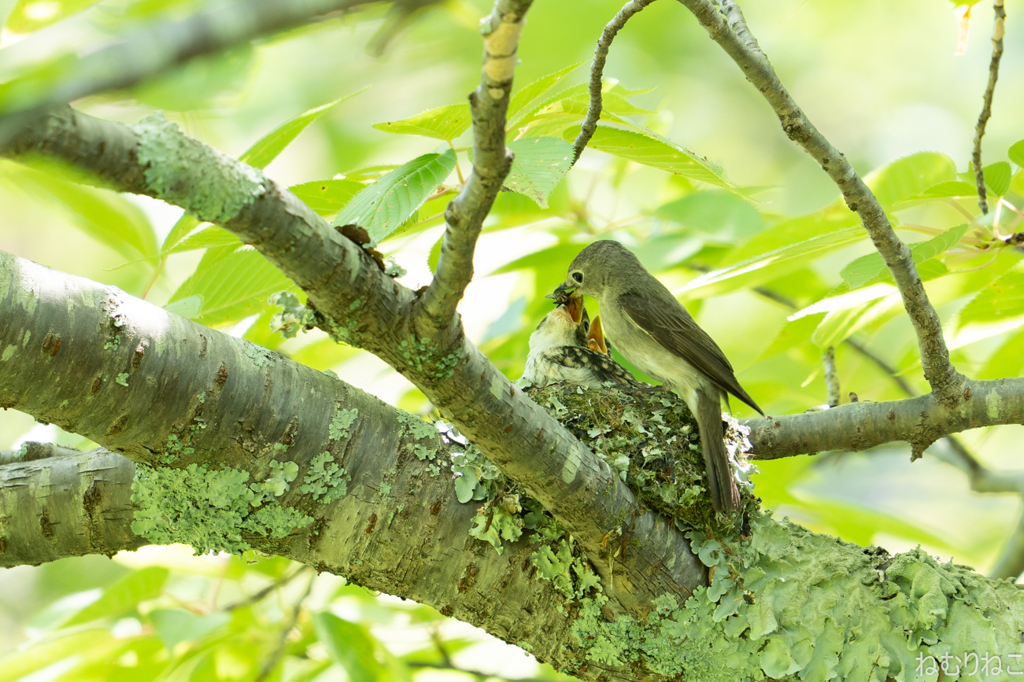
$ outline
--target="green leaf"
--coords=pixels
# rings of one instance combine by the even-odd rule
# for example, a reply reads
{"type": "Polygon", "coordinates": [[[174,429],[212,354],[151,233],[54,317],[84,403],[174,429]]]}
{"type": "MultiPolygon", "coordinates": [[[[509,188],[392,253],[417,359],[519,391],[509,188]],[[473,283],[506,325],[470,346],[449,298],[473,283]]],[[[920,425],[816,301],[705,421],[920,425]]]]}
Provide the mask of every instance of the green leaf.
{"type": "MultiPolygon", "coordinates": [[[[255,168],[263,168],[276,158],[303,130],[336,105],[365,91],[367,87],[363,89],[324,105],[310,110],[283,124],[260,139],[238,158],[239,160],[255,168]]],[[[161,255],[172,253],[176,244],[200,224],[199,220],[186,213],[174,225],[165,240],[161,248],[161,255]]]]}
{"type": "Polygon", "coordinates": [[[379,682],[386,670],[377,659],[375,654],[381,646],[372,635],[362,626],[342,619],[328,612],[321,612],[313,615],[313,625],[321,643],[323,643],[331,657],[344,668],[351,682],[379,682]]]}
{"type": "Polygon", "coordinates": [[[193,641],[201,639],[206,635],[220,628],[231,620],[231,616],[224,612],[216,612],[206,615],[200,616],[184,609],[157,609],[148,613],[147,616],[169,652],[172,652],[177,644],[184,641],[193,641]]]}
{"type": "Polygon", "coordinates": [[[213,54],[190,59],[133,88],[133,96],[137,101],[156,109],[183,112],[225,106],[231,103],[245,91],[255,70],[256,63],[255,50],[251,44],[242,44],[213,54]]]}
{"type": "Polygon", "coordinates": [[[507,115],[510,122],[508,128],[516,126],[516,114],[532,103],[551,88],[566,75],[586,62],[582,61],[563,68],[551,74],[544,76],[517,90],[510,98],[507,115]]]}
{"type": "Polygon", "coordinates": [[[709,273],[695,279],[676,292],[693,296],[692,292],[702,288],[701,296],[733,290],[743,286],[755,286],[802,268],[811,260],[827,253],[865,238],[867,234],[858,226],[852,226],[805,239],[709,273]]]}
{"type": "Polygon", "coordinates": [[[515,154],[511,169],[505,181],[507,188],[532,198],[541,208],[547,208],[547,198],[572,166],[573,149],[572,145],[561,139],[550,137],[532,137],[510,142],[507,147],[515,154]]]}
{"type": "Polygon", "coordinates": [[[61,179],[57,171],[45,173],[28,167],[4,163],[0,167],[0,183],[16,187],[43,202],[63,209],[69,220],[90,237],[110,247],[127,259],[151,258],[156,256],[156,238],[149,220],[141,209],[122,195],[106,190],[81,185],[61,179]]]}
{"type": "MultiPolygon", "coordinates": [[[[871,283],[890,280],[891,276],[882,259],[881,255],[876,252],[859,258],[847,264],[840,273],[841,277],[847,282],[851,289],[855,289],[871,283]]],[[[920,264],[943,253],[957,244],[969,228],[968,224],[963,224],[956,227],[951,228],[931,239],[926,241],[909,244],[915,264],[920,264]]]]}
{"type": "Polygon", "coordinates": [[[108,628],[97,628],[79,631],[62,637],[40,642],[28,648],[0,658],[0,682],[13,682],[21,680],[30,674],[69,657],[79,655],[83,652],[103,650],[109,647],[113,640],[108,628]]]}
{"type": "Polygon", "coordinates": [[[1009,162],[1000,161],[983,167],[983,174],[986,187],[996,196],[1000,197],[1004,196],[1009,188],[1012,174],[1009,162]]]}
{"type": "Polygon", "coordinates": [[[350,201],[334,220],[334,226],[356,224],[366,228],[373,243],[379,243],[403,224],[430,196],[443,182],[455,167],[456,157],[454,151],[448,150],[441,154],[428,154],[418,157],[388,173],[372,184],[366,187],[350,201]]]}
{"type": "Polygon", "coordinates": [[[1019,267],[1008,272],[984,289],[961,311],[959,320],[961,328],[971,323],[1003,324],[1016,322],[1016,327],[1024,322],[1024,274],[1019,267]]]}
{"type": "Polygon", "coordinates": [[[82,609],[65,622],[65,626],[75,625],[110,616],[117,616],[133,610],[140,602],[156,598],[162,593],[163,587],[169,575],[169,569],[157,566],[150,566],[135,571],[111,586],[105,589],[99,599],[82,609]]]}
{"type": "Polygon", "coordinates": [[[938,183],[953,181],[957,180],[955,161],[946,155],[936,152],[920,152],[897,160],[868,175],[864,180],[872,190],[883,208],[888,209],[901,202],[921,194],[938,183]]]}
{"type": "Polygon", "coordinates": [[[723,177],[721,168],[666,139],[648,131],[644,133],[603,124],[599,124],[588,147],[608,153],[619,157],[681,176],[719,186],[725,187],[730,185],[723,177]]]}
{"type": "Polygon", "coordinates": [[[942,182],[932,186],[920,194],[911,198],[927,198],[971,197],[977,195],[977,189],[976,185],[958,180],[942,182]]]}
{"type": "Polygon", "coordinates": [[[255,168],[262,169],[277,157],[303,130],[338,104],[364,92],[369,86],[360,90],[313,109],[307,111],[279,126],[259,140],[240,156],[239,160],[255,168]]]}
{"type": "Polygon", "coordinates": [[[450,142],[457,138],[469,128],[471,117],[470,106],[466,103],[449,105],[429,110],[403,120],[373,124],[373,128],[386,132],[391,133],[423,136],[450,142]]]}
{"type": "Polygon", "coordinates": [[[233,246],[237,248],[242,246],[241,240],[232,233],[216,225],[211,225],[191,234],[170,250],[165,255],[213,247],[233,246]]]}
{"type": "MultiPolygon", "coordinates": [[[[584,246],[577,243],[562,242],[542,250],[535,251],[502,266],[495,270],[492,274],[500,274],[523,270],[532,270],[542,277],[550,277],[550,290],[564,282],[566,269],[575,257],[584,246]]],[[[545,283],[540,283],[541,289],[547,291],[545,283]]]]}
{"type": "Polygon", "coordinates": [[[1009,147],[1007,154],[1009,159],[1019,167],[1024,167],[1024,140],[1020,140],[1009,147]]]}
{"type": "Polygon", "coordinates": [[[201,221],[188,213],[184,213],[174,225],[165,239],[161,247],[160,256],[167,256],[179,242],[201,224],[201,221]]]}
{"type": "Polygon", "coordinates": [[[994,379],[1021,376],[1024,369],[1024,331],[1012,337],[998,348],[989,358],[977,376],[978,379],[994,379]]]}
{"type": "Polygon", "coordinates": [[[857,307],[830,311],[819,324],[812,335],[812,341],[822,349],[837,345],[841,342],[861,329],[875,321],[900,303],[899,296],[888,296],[879,300],[867,302],[857,307]]]}
{"type": "Polygon", "coordinates": [[[655,215],[677,223],[689,230],[707,235],[714,241],[730,243],[742,242],[761,231],[765,225],[760,213],[746,200],[729,192],[717,191],[695,192],[655,209],[655,215]]]}
{"type": "Polygon", "coordinates": [[[84,10],[95,4],[100,0],[18,0],[9,14],[4,29],[16,34],[25,34],[38,30],[84,10]]]}
{"type": "Polygon", "coordinates": [[[336,214],[356,195],[365,188],[364,184],[347,179],[330,179],[299,184],[289,188],[297,197],[309,206],[321,216],[327,216],[336,214]]]}
{"type": "Polygon", "coordinates": [[[192,309],[198,298],[198,311],[184,316],[208,326],[222,326],[239,321],[248,316],[258,312],[267,305],[266,301],[270,294],[284,290],[297,290],[294,284],[258,252],[248,247],[237,249],[233,245],[208,249],[196,270],[178,289],[172,296],[166,308],[181,315],[185,313],[170,304],[187,305],[192,309]]]}

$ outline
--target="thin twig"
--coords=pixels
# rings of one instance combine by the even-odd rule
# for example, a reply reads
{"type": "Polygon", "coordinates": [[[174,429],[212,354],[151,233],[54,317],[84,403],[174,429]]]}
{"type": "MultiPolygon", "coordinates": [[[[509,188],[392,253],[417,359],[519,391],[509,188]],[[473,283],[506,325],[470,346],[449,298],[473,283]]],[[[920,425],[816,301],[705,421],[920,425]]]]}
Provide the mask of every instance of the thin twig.
{"type": "Polygon", "coordinates": [[[481,82],[470,96],[474,137],[472,170],[458,195],[449,203],[445,213],[447,225],[444,235],[435,277],[422,296],[422,306],[428,327],[447,330],[454,320],[456,307],[473,276],[473,257],[476,243],[484,222],[511,167],[512,156],[506,147],[506,121],[520,34],[532,0],[496,0],[492,13],[482,22],[484,37],[484,59],[481,82]]]}
{"type": "Polygon", "coordinates": [[[963,401],[962,392],[966,380],[950,363],[941,322],[924,289],[909,248],[899,239],[879,202],[848,161],[814,126],[790,95],[764,54],[756,44],[733,1],[728,0],[722,4],[729,7],[729,19],[709,0],[679,0],[698,20],[708,33],[736,63],[750,82],[766,99],[777,115],[786,134],[818,163],[838,187],[850,210],[856,212],[895,280],[918,340],[925,377],[937,399],[948,408],[957,406],[963,401]],[[739,33],[730,26],[730,19],[738,26],[739,33]]]}
{"type": "Polygon", "coordinates": [[[284,627],[280,629],[277,645],[265,662],[255,682],[262,682],[269,677],[280,660],[284,652],[288,636],[295,627],[302,609],[302,605],[309,596],[317,575],[312,574],[304,591],[296,602],[292,613],[284,627]]]}
{"type": "Polygon", "coordinates": [[[597,43],[591,69],[589,88],[590,101],[587,115],[573,144],[574,151],[573,164],[577,161],[596,131],[602,108],[602,87],[603,71],[611,44],[618,32],[632,16],[650,4],[655,0],[629,0],[605,27],[597,43]]]}
{"type": "Polygon", "coordinates": [[[1024,572],[1024,514],[1018,521],[1017,526],[1000,553],[989,573],[991,578],[1007,578],[1015,580],[1024,572]]]}
{"type": "Polygon", "coordinates": [[[987,123],[991,115],[991,108],[1001,59],[1003,52],[1003,41],[1005,29],[1005,17],[1004,0],[994,0],[995,21],[992,41],[993,49],[989,67],[989,77],[983,100],[983,107],[976,126],[976,133],[974,139],[973,159],[978,195],[978,201],[982,214],[988,214],[988,203],[982,164],[982,142],[985,132],[987,123]]]}
{"type": "Polygon", "coordinates": [[[457,672],[473,676],[479,680],[490,679],[506,680],[508,682],[551,682],[548,678],[531,677],[517,678],[510,678],[473,669],[464,668],[452,665],[435,663],[420,661],[410,661],[405,664],[412,669],[422,669],[443,670],[457,672]]]}
{"type": "Polygon", "coordinates": [[[827,402],[830,408],[838,407],[840,403],[840,388],[835,358],[835,348],[830,345],[823,355],[824,374],[827,391],[827,402]]]}
{"type": "Polygon", "coordinates": [[[243,599],[223,607],[221,610],[228,612],[251,605],[260,601],[271,593],[287,584],[297,577],[311,570],[310,566],[302,566],[294,572],[282,576],[257,592],[243,599]]]}

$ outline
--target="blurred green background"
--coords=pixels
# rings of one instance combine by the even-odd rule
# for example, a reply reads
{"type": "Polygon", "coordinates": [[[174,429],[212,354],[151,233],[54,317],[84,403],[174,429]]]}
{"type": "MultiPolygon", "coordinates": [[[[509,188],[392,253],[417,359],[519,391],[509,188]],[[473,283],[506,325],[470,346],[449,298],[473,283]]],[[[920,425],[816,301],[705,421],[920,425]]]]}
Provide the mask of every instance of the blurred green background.
{"type": "MultiPolygon", "coordinates": [[[[620,94],[620,125],[649,130],[722,167],[730,184],[724,189],[696,181],[683,167],[659,168],[657,139],[636,156],[590,149],[542,207],[522,195],[503,192],[477,248],[476,275],[460,308],[469,335],[511,379],[521,375],[529,334],[547,309],[541,296],[561,281],[571,257],[594,237],[620,238],[673,289],[730,358],[748,392],[772,415],[799,412],[826,402],[820,354],[834,344],[842,390],[876,402],[907,396],[890,373],[846,343],[850,338],[895,370],[916,392],[925,392],[912,330],[870,247],[817,164],[789,142],[766,103],[678,2],[650,5],[619,34],[605,68],[606,90],[620,94]]],[[[814,123],[872,183],[905,241],[915,242],[930,296],[940,312],[958,369],[976,379],[1020,375],[1024,359],[1021,252],[995,239],[1019,230],[1024,193],[1021,109],[1022,38],[1014,19],[1024,3],[1009,0],[1006,52],[983,151],[990,194],[1006,203],[985,217],[978,210],[967,165],[990,57],[991,6],[973,6],[966,46],[961,41],[962,20],[949,0],[827,2],[821,0],[751,0],[743,5],[749,25],[789,90],[814,123]]],[[[309,574],[276,558],[189,557],[188,549],[151,548],[135,554],[0,571],[0,655],[11,654],[0,678],[65,679],[255,679],[282,631],[291,632],[273,679],[428,677],[451,665],[507,677],[542,675],[528,657],[427,609],[372,595],[330,576],[317,577],[303,601],[309,574]],[[354,663],[330,643],[332,638],[377,637],[378,657],[354,663]],[[223,608],[277,582],[264,599],[234,610],[223,608]],[[304,604],[289,630],[296,603],[304,604]]],[[[132,90],[88,97],[75,105],[96,116],[131,123],[157,108],[191,134],[235,157],[287,120],[356,92],[318,117],[266,167],[266,174],[286,186],[343,177],[338,195],[320,209],[329,219],[360,186],[420,155],[449,148],[443,140],[384,132],[371,126],[463,101],[479,79],[481,43],[476,27],[488,3],[460,0],[426,10],[378,56],[369,48],[385,20],[386,7],[371,7],[189,64],[132,90]]],[[[181,216],[181,209],[72,183],[58,170],[0,162],[0,249],[131,293],[282,352],[414,412],[431,413],[421,393],[375,358],[311,332],[288,340],[270,330],[268,295],[290,285],[270,266],[217,231],[200,227],[190,243],[164,241],[181,216]],[[234,287],[215,295],[231,268],[246,267],[234,287]]],[[[1016,495],[976,495],[955,459],[937,447],[914,465],[904,444],[863,453],[819,455],[759,464],[755,488],[767,507],[815,530],[897,552],[917,545],[985,572],[1015,529],[1022,505],[1016,495]]],[[[37,0],[0,5],[9,17],[0,41],[0,82],[18,78],[70,51],[86,51],[149,22],[181,18],[216,5],[195,0],[105,0],[96,4],[37,0]]],[[[600,30],[621,6],[617,2],[539,0],[530,12],[519,50],[518,87],[590,58],[600,30]]],[[[431,199],[379,247],[408,271],[400,280],[413,289],[429,282],[446,196],[431,199]]],[[[579,125],[571,87],[585,80],[589,62],[563,76],[511,132],[511,136],[555,135],[579,125]]],[[[1017,467],[1021,426],[962,433],[963,443],[985,465],[996,469],[1017,467]]],[[[0,450],[30,439],[85,445],[81,438],[10,411],[0,413],[0,450]]],[[[462,173],[469,169],[467,132],[453,141],[462,173]]]]}

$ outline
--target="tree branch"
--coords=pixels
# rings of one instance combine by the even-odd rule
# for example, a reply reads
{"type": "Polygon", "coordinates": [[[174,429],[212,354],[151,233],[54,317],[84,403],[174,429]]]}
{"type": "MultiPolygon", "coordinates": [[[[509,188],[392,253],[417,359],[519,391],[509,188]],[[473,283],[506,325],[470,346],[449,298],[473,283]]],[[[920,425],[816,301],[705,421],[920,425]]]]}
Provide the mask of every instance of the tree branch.
{"type": "Polygon", "coordinates": [[[0,150],[0,157],[42,153],[94,173],[118,190],[144,194],[184,207],[198,217],[219,224],[252,245],[307,292],[310,303],[320,314],[320,325],[335,338],[374,353],[412,381],[493,462],[550,511],[576,539],[606,578],[614,572],[618,596],[629,612],[639,612],[650,599],[700,580],[703,573],[682,534],[651,512],[645,512],[613,470],[498,371],[465,336],[460,322],[440,333],[432,321],[415,316],[416,295],[384,274],[364,249],[331,229],[313,210],[258,171],[225,156],[187,136],[160,116],[152,116],[132,127],[97,119],[64,107],[39,120],[0,150]],[[608,531],[635,522],[636,535],[650,538],[639,550],[623,553],[609,566],[603,543],[608,531]]]}
{"type": "Polygon", "coordinates": [[[597,43],[591,69],[589,88],[590,100],[587,115],[573,144],[574,151],[573,166],[577,162],[596,130],[602,108],[602,85],[603,71],[608,53],[612,42],[618,33],[632,16],[650,4],[655,0],[629,0],[605,27],[597,43]]]}
{"type": "Polygon", "coordinates": [[[496,0],[493,12],[481,22],[485,48],[481,83],[470,96],[474,138],[472,171],[460,193],[448,204],[445,214],[446,226],[435,276],[422,297],[421,305],[429,324],[435,325],[438,330],[447,330],[453,325],[456,308],[473,276],[473,257],[476,243],[485,220],[511,168],[512,155],[505,146],[506,115],[511,92],[519,39],[532,0],[496,0]]]}
{"type": "Polygon", "coordinates": [[[825,411],[742,421],[751,429],[750,439],[755,457],[759,459],[772,459],[831,450],[865,450],[888,442],[906,441],[911,444],[914,458],[919,457],[927,447],[943,436],[982,426],[1024,423],[1024,378],[1009,378],[989,381],[965,380],[964,402],[956,410],[950,410],[932,394],[910,399],[880,402],[860,402],[847,404],[825,411]]]}
{"type": "MultiPolygon", "coordinates": [[[[536,577],[531,556],[537,548],[527,540],[505,543],[502,555],[470,536],[478,505],[457,503],[450,466],[452,451],[465,449],[443,441],[435,428],[328,375],[221,332],[202,327],[105,286],[0,253],[0,407],[16,409],[87,437],[120,453],[102,450],[0,466],[0,567],[37,564],[68,556],[133,549],[151,542],[184,542],[198,548],[240,551],[249,547],[347,577],[359,585],[420,601],[509,641],[529,642],[537,657],[569,667],[575,646],[566,617],[551,606],[564,600],[551,584],[536,577]],[[292,516],[294,525],[261,526],[251,518],[264,508],[292,516]],[[248,490],[265,493],[260,508],[228,503],[248,490]],[[317,480],[315,462],[326,452],[340,469],[317,480]],[[299,465],[292,476],[277,473],[285,461],[299,465]],[[280,496],[266,490],[266,483],[282,485],[280,496]],[[166,524],[144,523],[155,516],[166,518],[166,524]]],[[[626,592],[609,593],[612,603],[626,592]]]]}
{"type": "Polygon", "coordinates": [[[987,214],[988,210],[987,191],[985,185],[982,161],[982,142],[985,132],[987,123],[991,115],[991,108],[1001,59],[1003,52],[1003,41],[1005,30],[1005,21],[1006,15],[1003,0],[993,0],[995,19],[992,42],[993,48],[989,68],[989,77],[983,99],[983,107],[976,125],[976,133],[974,138],[973,159],[978,195],[978,201],[982,214],[987,214]]]}
{"type": "Polygon", "coordinates": [[[46,107],[69,102],[91,94],[130,87],[193,58],[212,54],[255,39],[304,24],[315,18],[376,0],[251,0],[225,6],[175,22],[161,23],[145,27],[131,35],[80,57],[74,57],[55,80],[52,72],[30,73],[7,84],[0,100],[0,147],[4,144],[28,122],[37,118],[46,107]]]}
{"type": "Polygon", "coordinates": [[[965,379],[950,363],[940,321],[926,294],[909,249],[896,235],[884,211],[873,194],[842,154],[830,144],[808,119],[790,95],[748,30],[734,2],[723,2],[721,7],[729,13],[728,19],[708,0],[679,0],[694,15],[709,34],[736,63],[751,83],[761,92],[777,115],[786,134],[818,163],[838,187],[850,210],[855,211],[894,278],[917,335],[925,378],[940,401],[953,408],[961,402],[965,379]],[[730,21],[737,27],[738,33],[730,27],[730,21]]]}
{"type": "MultiPolygon", "coordinates": [[[[571,602],[533,572],[535,548],[528,540],[504,543],[502,555],[468,538],[477,509],[455,503],[452,478],[429,472],[430,463],[446,465],[452,454],[434,428],[330,377],[227,335],[195,325],[114,290],[4,255],[0,257],[0,349],[0,403],[41,417],[55,411],[62,423],[131,454],[139,463],[106,452],[90,453],[108,458],[100,491],[95,466],[82,468],[73,456],[0,466],[0,565],[41,561],[79,542],[83,524],[92,523],[90,539],[133,528],[164,541],[194,542],[199,530],[215,533],[235,552],[239,543],[349,577],[354,583],[417,600],[528,648],[538,657],[583,679],[664,682],[727,666],[735,679],[759,678],[765,649],[781,632],[808,632],[808,650],[826,647],[833,657],[855,642],[880,656],[866,662],[889,678],[912,663],[923,641],[970,646],[985,640],[1005,650],[1024,627],[1024,596],[1009,583],[985,580],[962,567],[938,563],[917,550],[896,557],[841,542],[753,512],[749,538],[739,541],[696,537],[705,560],[715,565],[716,597],[708,590],[654,599],[645,616],[605,618],[594,598],[571,602]],[[259,508],[293,509],[317,517],[283,532],[246,530],[251,503],[245,491],[265,493],[259,508]],[[304,489],[313,462],[322,451],[332,455],[348,477],[346,489],[338,499],[320,499],[317,490],[304,489]],[[928,611],[936,597],[916,587],[925,579],[940,586],[949,611],[938,618],[906,624],[898,616],[928,611]],[[970,641],[959,639],[960,608],[977,609],[970,641]],[[102,500],[128,500],[118,516],[105,513],[102,500]],[[282,460],[299,464],[292,476],[273,477],[282,460]],[[127,379],[95,382],[120,366],[127,379]],[[152,445],[174,428],[184,437],[152,445]],[[189,475],[189,486],[165,484],[181,474],[189,475]],[[762,627],[771,613],[778,628],[762,627]]],[[[638,554],[659,538],[637,528],[623,550],[638,554]]],[[[139,540],[126,534],[119,543],[92,544],[112,551],[139,540]]],[[[610,606],[623,596],[618,575],[615,591],[605,590],[610,606]]]]}

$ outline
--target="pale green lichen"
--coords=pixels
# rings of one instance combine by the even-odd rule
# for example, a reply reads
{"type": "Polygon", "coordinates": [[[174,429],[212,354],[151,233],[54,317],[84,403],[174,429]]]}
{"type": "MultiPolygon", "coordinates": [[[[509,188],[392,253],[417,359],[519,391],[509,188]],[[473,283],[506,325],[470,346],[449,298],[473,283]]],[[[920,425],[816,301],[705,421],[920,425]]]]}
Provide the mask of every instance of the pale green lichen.
{"type": "Polygon", "coordinates": [[[892,557],[880,549],[856,547],[759,513],[750,520],[751,537],[735,543],[692,536],[703,563],[716,567],[711,587],[697,589],[681,608],[669,594],[659,598],[644,624],[626,616],[609,623],[600,613],[605,597],[585,598],[571,630],[586,659],[606,665],[641,665],[658,674],[713,681],[795,677],[810,682],[831,680],[917,679],[922,657],[949,658],[971,651],[1019,653],[1024,624],[1024,593],[1009,581],[988,580],[965,567],[939,563],[919,549],[892,557]]]}
{"type": "Polygon", "coordinates": [[[312,459],[308,470],[303,479],[303,483],[300,487],[301,492],[312,495],[314,499],[326,504],[341,498],[347,494],[347,482],[349,478],[344,468],[337,464],[333,456],[330,452],[325,451],[312,459]]]}
{"type": "Polygon", "coordinates": [[[191,445],[191,439],[189,438],[187,443],[181,441],[176,434],[170,433],[164,448],[164,451],[160,458],[161,463],[166,464],[170,464],[177,460],[178,456],[189,456],[194,454],[195,450],[191,445]]]}
{"type": "Polygon", "coordinates": [[[411,436],[418,440],[430,439],[438,444],[440,436],[437,428],[430,422],[402,410],[398,410],[397,415],[397,420],[406,426],[411,436]]]}
{"type": "MultiPolygon", "coordinates": [[[[950,661],[949,674],[969,651],[1003,653],[1004,666],[1010,654],[1024,653],[1024,592],[1008,581],[989,580],[964,567],[939,563],[919,549],[894,557],[879,549],[846,544],[759,512],[748,485],[742,487],[742,514],[728,518],[711,514],[706,495],[699,438],[681,401],[672,394],[627,395],[609,391],[579,391],[563,387],[532,393],[636,490],[645,504],[674,519],[712,575],[711,585],[695,589],[685,601],[667,594],[655,600],[645,619],[621,617],[610,623],[601,608],[607,603],[598,579],[573,542],[539,505],[499,478],[493,491],[482,491],[484,504],[470,534],[499,548],[525,535],[536,547],[532,557],[539,578],[549,580],[567,602],[559,607],[570,617],[577,665],[635,666],[664,676],[713,681],[744,679],[799,679],[808,682],[834,680],[935,679],[935,662],[950,661]],[[919,668],[930,656],[933,668],[930,677],[919,668]]],[[[745,466],[740,454],[743,432],[732,427],[729,446],[739,466],[745,466]]],[[[476,505],[477,484],[467,475],[459,498],[476,505]]]]}
{"type": "Polygon", "coordinates": [[[304,304],[293,291],[282,291],[271,295],[268,301],[270,305],[279,308],[270,318],[270,327],[272,331],[279,333],[286,338],[294,338],[299,330],[309,330],[316,326],[316,314],[304,304]]]}
{"type": "Polygon", "coordinates": [[[419,338],[415,335],[410,335],[409,339],[399,342],[399,351],[402,357],[416,370],[423,373],[429,378],[436,381],[443,381],[451,377],[454,373],[454,368],[459,364],[459,354],[441,354],[439,346],[428,337],[419,338]]]}
{"type": "Polygon", "coordinates": [[[160,112],[154,112],[131,127],[138,137],[137,156],[139,163],[145,165],[144,175],[149,189],[157,198],[185,208],[189,213],[203,220],[221,224],[234,219],[243,208],[252,203],[266,192],[265,179],[261,172],[231,159],[223,154],[184,134],[160,112]]]}
{"type": "Polygon", "coordinates": [[[279,497],[288,491],[291,482],[297,478],[298,472],[298,465],[293,461],[280,462],[271,459],[270,466],[271,470],[269,476],[262,482],[251,485],[255,495],[251,506],[261,506],[268,495],[279,497]]]}
{"type": "Polygon", "coordinates": [[[115,379],[115,383],[128,388],[128,381],[129,373],[120,373],[115,379]]]}
{"type": "Polygon", "coordinates": [[[339,440],[348,438],[350,428],[358,416],[358,409],[336,409],[329,427],[329,436],[330,440],[339,440]]]}
{"type": "Polygon", "coordinates": [[[263,368],[272,367],[275,363],[274,357],[269,350],[255,344],[245,341],[241,341],[241,351],[247,357],[259,368],[263,368]]]}
{"type": "Polygon", "coordinates": [[[272,468],[271,476],[263,483],[248,485],[249,473],[229,467],[212,471],[205,465],[192,464],[183,469],[137,464],[133,488],[132,501],[136,508],[131,526],[135,533],[157,544],[182,543],[191,545],[197,554],[213,551],[226,551],[237,555],[253,548],[250,541],[258,537],[283,538],[294,530],[308,527],[314,519],[293,508],[284,508],[272,495],[277,488],[277,479],[286,480],[292,472],[286,463],[272,468]]]}
{"type": "Polygon", "coordinates": [[[17,349],[16,345],[12,344],[6,347],[3,352],[0,356],[0,361],[6,362],[12,359],[17,353],[17,349]]]}

